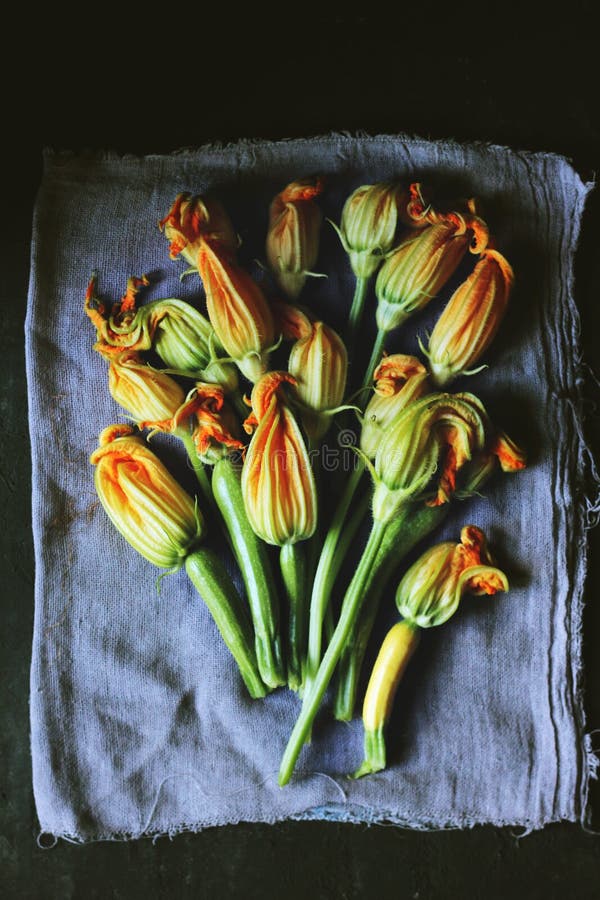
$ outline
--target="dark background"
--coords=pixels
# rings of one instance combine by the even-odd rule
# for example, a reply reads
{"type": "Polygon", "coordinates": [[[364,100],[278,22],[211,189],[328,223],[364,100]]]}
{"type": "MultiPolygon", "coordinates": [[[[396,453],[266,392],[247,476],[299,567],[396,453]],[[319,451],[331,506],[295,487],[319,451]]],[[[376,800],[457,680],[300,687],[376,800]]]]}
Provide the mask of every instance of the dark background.
{"type": "MultiPolygon", "coordinates": [[[[88,9],[85,28],[73,15],[26,13],[31,19],[5,28],[4,74],[2,230],[0,280],[0,357],[4,369],[0,437],[0,529],[3,599],[0,627],[1,702],[0,894],[8,898],[266,898],[443,898],[588,898],[600,896],[600,838],[573,824],[557,824],[519,840],[518,829],[482,827],[463,832],[417,833],[390,827],[369,827],[324,823],[245,824],[159,840],[74,846],[61,842],[52,850],[38,849],[29,757],[28,684],[33,610],[33,564],[29,508],[30,482],[23,330],[26,302],[32,208],[41,173],[41,148],[151,153],[244,137],[284,138],[336,131],[413,134],[424,137],[493,142],[518,148],[566,154],[586,180],[600,167],[600,121],[597,85],[597,41],[589,2],[569,2],[558,15],[534,4],[416,6],[388,16],[380,9],[354,16],[340,4],[282,8],[270,18],[252,11],[163,8],[161,21],[148,22],[146,9],[126,27],[121,11],[88,9]]],[[[600,202],[594,193],[588,201],[576,268],[576,293],[581,314],[584,357],[592,368],[596,365],[600,294],[600,202]]],[[[591,531],[584,646],[587,677],[586,706],[589,730],[600,726],[600,666],[595,649],[600,638],[598,534],[591,531]]],[[[600,440],[594,379],[589,373],[584,386],[587,436],[596,451],[600,440]]],[[[600,790],[592,787],[593,828],[600,829],[600,790]]]]}

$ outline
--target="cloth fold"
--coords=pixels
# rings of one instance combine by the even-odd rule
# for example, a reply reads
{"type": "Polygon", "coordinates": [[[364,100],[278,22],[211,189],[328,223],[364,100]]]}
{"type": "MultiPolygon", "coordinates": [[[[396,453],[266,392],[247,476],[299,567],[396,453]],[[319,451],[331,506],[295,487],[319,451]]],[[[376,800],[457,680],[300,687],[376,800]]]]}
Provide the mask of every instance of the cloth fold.
{"type": "MultiPolygon", "coordinates": [[[[467,827],[479,823],[519,825],[531,830],[557,820],[586,821],[589,780],[597,765],[586,736],[582,698],[581,623],[587,520],[586,452],[579,413],[578,315],[573,297],[573,259],[587,186],[564,158],[487,146],[424,141],[398,136],[359,138],[334,135],[307,140],[248,142],[164,156],[130,157],[48,154],[35,212],[26,336],[33,471],[33,524],[36,562],[35,609],[31,679],[31,741],[35,800],[42,832],[77,841],[156,835],[243,821],[274,822],[290,818],[394,823],[415,828],[467,827]],[[261,701],[251,701],[205,607],[183,572],[165,578],[157,594],[155,569],[130,549],[111,525],[95,497],[90,456],[102,427],[126,417],[108,395],[105,363],[93,350],[94,333],[82,310],[90,272],[98,272],[100,294],[118,299],[129,275],[150,275],[147,298],[182,297],[202,306],[202,291],[197,278],[178,279],[183,267],[168,259],[167,244],[157,227],[178,191],[213,192],[223,200],[242,238],[240,255],[247,264],[263,257],[268,204],[287,182],[319,172],[328,183],[320,202],[325,214],[338,223],[344,200],[358,185],[392,178],[426,181],[458,196],[478,196],[498,244],[515,268],[516,285],[508,313],[482,373],[455,384],[482,397],[494,421],[527,448],[531,465],[521,474],[496,479],[483,497],[456,504],[435,540],[457,539],[462,525],[470,521],[486,530],[512,585],[508,594],[466,601],[452,622],[425,635],[399,692],[389,738],[389,769],[356,782],[345,778],[362,759],[362,725],[333,722],[329,709],[319,717],[291,784],[277,787],[279,760],[300,707],[295,695],[280,689],[261,701]]],[[[325,225],[318,268],[329,277],[310,280],[300,300],[340,328],[352,297],[352,275],[335,233],[325,225]]],[[[429,308],[394,337],[389,348],[418,355],[417,338],[432,327],[454,283],[429,308]]],[[[176,444],[157,435],[154,448],[193,492],[190,473],[176,444]]],[[[382,628],[395,620],[393,593],[383,601],[382,628]]]]}

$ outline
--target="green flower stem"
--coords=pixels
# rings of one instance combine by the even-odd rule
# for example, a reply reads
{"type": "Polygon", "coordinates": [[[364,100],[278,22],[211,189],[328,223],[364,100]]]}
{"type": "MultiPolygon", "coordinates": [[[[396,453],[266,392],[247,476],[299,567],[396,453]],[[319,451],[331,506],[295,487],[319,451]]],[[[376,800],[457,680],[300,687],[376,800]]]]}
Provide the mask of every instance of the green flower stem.
{"type": "Polygon", "coordinates": [[[232,542],[229,531],[226,526],[215,499],[211,483],[207,473],[207,468],[198,456],[192,436],[183,428],[174,432],[183,442],[191,465],[195,473],[203,499],[206,505],[202,512],[210,515],[209,524],[216,523],[231,550],[235,553],[235,549],[232,542]]]}
{"type": "Polygon", "coordinates": [[[276,587],[266,546],[253,531],[246,514],[241,488],[241,470],[227,457],[217,462],[213,469],[212,484],[213,494],[230,536],[232,547],[244,581],[255,633],[255,647],[259,670],[264,683],[272,688],[286,683],[285,671],[279,627],[279,603],[276,587]]]}
{"type": "Polygon", "coordinates": [[[207,606],[225,643],[236,660],[241,675],[251,696],[256,699],[266,696],[267,692],[259,673],[256,656],[253,645],[252,630],[247,611],[220,559],[213,551],[206,547],[201,547],[186,558],[185,564],[186,572],[207,606]]]}
{"type": "Polygon", "coordinates": [[[283,544],[280,551],[280,566],[287,604],[288,618],[287,677],[288,686],[296,692],[302,689],[306,664],[306,648],[308,612],[307,603],[307,560],[304,542],[283,544]]]}
{"type": "Polygon", "coordinates": [[[372,353],[368,367],[366,371],[363,383],[363,387],[370,387],[373,379],[373,374],[379,362],[380,362],[388,332],[379,329],[373,345],[372,353]]]}
{"type": "Polygon", "coordinates": [[[176,436],[182,441],[186,450],[188,457],[196,476],[201,493],[209,509],[216,511],[216,507],[209,478],[205,466],[198,456],[192,436],[186,429],[182,428],[175,432],[176,436]]]}
{"type": "MultiPolygon", "coordinates": [[[[306,666],[306,680],[307,686],[311,684],[315,677],[321,661],[321,652],[323,624],[328,607],[332,588],[342,563],[347,547],[353,536],[348,528],[344,529],[344,525],[352,500],[361,481],[364,471],[364,463],[361,457],[357,457],[358,464],[347,481],[344,492],[335,511],[334,516],[324,542],[314,579],[310,604],[308,647],[306,666]],[[345,542],[341,539],[346,535],[345,542]]],[[[355,533],[360,522],[355,524],[355,533]]]]}
{"type": "Polygon", "coordinates": [[[356,702],[358,683],[365,653],[384,591],[402,560],[415,546],[442,523],[450,511],[450,503],[432,508],[420,503],[410,505],[396,515],[386,527],[381,546],[365,587],[365,602],[355,628],[348,641],[340,661],[338,687],[334,704],[335,719],[347,721],[352,719],[356,702]]]}
{"type": "Polygon", "coordinates": [[[371,278],[357,277],[353,299],[349,315],[345,341],[349,358],[352,357],[357,334],[362,318],[364,306],[371,278]]]}
{"type": "Polygon", "coordinates": [[[385,524],[375,520],[366,546],[357,569],[344,598],[338,623],[318,671],[311,690],[305,693],[302,709],[294,727],[282,759],[279,775],[279,784],[282,786],[288,783],[307,736],[310,732],[312,725],[320,704],[348,638],[354,626],[364,598],[364,587],[368,580],[370,571],[376,559],[385,531],[385,524]]]}

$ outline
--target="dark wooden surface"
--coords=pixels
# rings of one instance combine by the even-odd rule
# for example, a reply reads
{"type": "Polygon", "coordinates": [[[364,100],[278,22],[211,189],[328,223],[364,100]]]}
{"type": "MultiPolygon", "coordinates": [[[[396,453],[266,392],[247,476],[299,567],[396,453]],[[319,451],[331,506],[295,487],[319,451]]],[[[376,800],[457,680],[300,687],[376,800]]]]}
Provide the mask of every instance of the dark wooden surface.
{"type": "MultiPolygon", "coordinates": [[[[350,16],[340,4],[332,12],[284,9],[270,23],[253,12],[166,10],[164,21],[150,24],[142,17],[123,31],[97,13],[76,39],[54,9],[13,35],[18,53],[6,66],[4,162],[2,265],[0,269],[0,357],[3,367],[0,442],[0,531],[3,596],[0,630],[1,700],[0,894],[8,898],[267,898],[446,898],[593,898],[600,894],[600,838],[572,824],[558,824],[519,840],[513,830],[479,827],[467,832],[417,833],[389,827],[365,827],[324,823],[287,823],[276,826],[241,825],[159,840],[39,849],[30,775],[28,689],[33,603],[33,564],[29,513],[30,477],[23,337],[32,207],[41,172],[41,149],[110,149],[133,153],[164,152],[209,141],[254,137],[280,138],[339,130],[396,133],[485,141],[566,154],[586,179],[600,166],[600,120],[596,87],[597,55],[589,3],[574,2],[558,16],[520,4],[467,10],[457,27],[455,4],[406,10],[390,19],[378,12],[350,16]],[[33,77],[33,91],[21,81],[33,77]]],[[[584,352],[589,366],[596,366],[600,287],[600,202],[592,195],[586,211],[576,273],[584,352]]],[[[588,727],[600,727],[600,669],[596,648],[600,639],[598,535],[592,532],[585,624],[588,727]]],[[[598,449],[597,391],[590,376],[586,386],[588,439],[598,449]]],[[[595,828],[600,828],[600,798],[595,790],[595,828]]]]}

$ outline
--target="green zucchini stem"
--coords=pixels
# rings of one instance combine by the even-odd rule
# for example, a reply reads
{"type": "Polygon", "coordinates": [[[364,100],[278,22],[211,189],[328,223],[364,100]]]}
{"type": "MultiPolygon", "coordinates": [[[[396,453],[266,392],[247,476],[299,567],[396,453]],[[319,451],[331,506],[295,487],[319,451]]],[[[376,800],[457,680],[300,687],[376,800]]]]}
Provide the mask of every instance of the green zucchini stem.
{"type": "Polygon", "coordinates": [[[339,620],[310,691],[305,693],[302,709],[294,727],[282,759],[279,775],[279,784],[282,786],[288,783],[307,736],[310,732],[312,724],[346,642],[353,628],[361,607],[364,595],[364,586],[377,556],[385,531],[385,524],[375,520],[366,546],[357,569],[344,598],[339,620]]]}
{"type": "Polygon", "coordinates": [[[380,549],[365,586],[365,601],[355,627],[348,640],[338,668],[339,681],[334,704],[334,718],[343,721],[350,721],[354,714],[359,680],[364,657],[384,591],[405,556],[422,540],[442,523],[450,511],[450,503],[433,508],[421,503],[411,505],[400,511],[387,525],[380,549]]]}
{"type": "Polygon", "coordinates": [[[207,547],[201,547],[186,557],[185,568],[187,573],[209,610],[226,645],[236,660],[241,675],[251,696],[256,699],[266,696],[267,691],[259,673],[256,656],[253,645],[252,630],[247,611],[219,557],[207,547]]]}
{"type": "Polygon", "coordinates": [[[241,470],[228,457],[218,461],[214,467],[212,481],[213,494],[230,536],[233,551],[243,578],[255,633],[255,647],[259,670],[264,683],[272,688],[285,684],[286,679],[280,631],[279,601],[267,548],[263,541],[254,533],[246,515],[241,487],[241,470]]]}
{"type": "Polygon", "coordinates": [[[288,686],[295,691],[301,691],[303,686],[306,664],[308,610],[307,605],[307,561],[304,542],[283,544],[280,551],[280,567],[284,586],[288,618],[288,639],[287,656],[288,686]]]}

